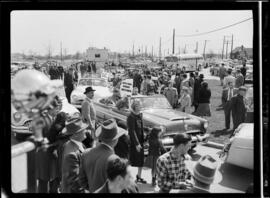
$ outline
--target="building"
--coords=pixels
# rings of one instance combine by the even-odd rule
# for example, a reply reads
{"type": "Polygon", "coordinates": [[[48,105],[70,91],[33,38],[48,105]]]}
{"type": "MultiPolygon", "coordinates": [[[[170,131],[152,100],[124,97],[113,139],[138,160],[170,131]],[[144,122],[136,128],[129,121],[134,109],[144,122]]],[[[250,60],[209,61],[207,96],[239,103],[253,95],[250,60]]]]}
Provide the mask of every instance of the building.
{"type": "Polygon", "coordinates": [[[109,58],[109,53],[108,49],[104,48],[105,49],[100,49],[92,47],[89,47],[86,51],[86,59],[90,61],[95,61],[97,63],[103,63],[108,62],[109,58]]]}
{"type": "Polygon", "coordinates": [[[251,48],[246,48],[243,46],[239,47],[236,47],[235,50],[234,48],[231,54],[232,58],[231,56],[231,59],[244,59],[242,58],[248,59],[252,59],[253,57],[253,49],[251,48]]]}

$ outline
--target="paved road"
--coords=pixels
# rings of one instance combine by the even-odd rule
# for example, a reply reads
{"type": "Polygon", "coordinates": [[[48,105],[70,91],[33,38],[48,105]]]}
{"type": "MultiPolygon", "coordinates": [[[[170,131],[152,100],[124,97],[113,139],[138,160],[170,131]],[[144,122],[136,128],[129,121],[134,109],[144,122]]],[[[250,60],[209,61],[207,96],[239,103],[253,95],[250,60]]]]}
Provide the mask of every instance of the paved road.
{"type": "MultiPolygon", "coordinates": [[[[190,153],[194,164],[200,157],[208,154],[220,162],[220,166],[218,170],[217,176],[218,178],[216,183],[212,185],[210,191],[214,193],[244,193],[249,185],[253,180],[253,171],[245,169],[232,165],[227,164],[222,162],[218,157],[216,153],[220,150],[202,145],[200,145],[195,148],[194,152],[190,153]]],[[[142,173],[142,177],[147,181],[147,184],[138,184],[141,193],[152,193],[158,191],[158,187],[155,188],[151,186],[151,169],[144,168],[142,173]]],[[[137,168],[132,167],[132,173],[135,179],[137,172],[137,168]]]]}

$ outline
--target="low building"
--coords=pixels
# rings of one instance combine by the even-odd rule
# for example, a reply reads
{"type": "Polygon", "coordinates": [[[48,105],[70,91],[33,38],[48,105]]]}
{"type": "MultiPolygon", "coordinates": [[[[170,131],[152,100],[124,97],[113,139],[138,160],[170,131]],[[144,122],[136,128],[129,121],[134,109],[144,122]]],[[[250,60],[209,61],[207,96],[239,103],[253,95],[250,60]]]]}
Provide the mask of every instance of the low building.
{"type": "Polygon", "coordinates": [[[86,59],[90,61],[95,61],[97,63],[103,63],[108,62],[109,58],[109,53],[108,49],[104,48],[105,49],[100,49],[92,47],[91,47],[86,50],[86,59]]]}

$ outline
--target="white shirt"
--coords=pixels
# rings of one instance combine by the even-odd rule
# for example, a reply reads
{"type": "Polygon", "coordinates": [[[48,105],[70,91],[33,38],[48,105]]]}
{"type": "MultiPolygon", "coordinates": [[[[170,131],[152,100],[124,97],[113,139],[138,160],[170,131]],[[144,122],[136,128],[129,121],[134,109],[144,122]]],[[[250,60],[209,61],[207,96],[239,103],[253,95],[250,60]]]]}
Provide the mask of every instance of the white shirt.
{"type": "Polygon", "coordinates": [[[229,87],[228,92],[227,101],[229,101],[233,96],[233,89],[230,89],[229,87]],[[231,98],[230,99],[230,97],[231,97],[231,98]]]}

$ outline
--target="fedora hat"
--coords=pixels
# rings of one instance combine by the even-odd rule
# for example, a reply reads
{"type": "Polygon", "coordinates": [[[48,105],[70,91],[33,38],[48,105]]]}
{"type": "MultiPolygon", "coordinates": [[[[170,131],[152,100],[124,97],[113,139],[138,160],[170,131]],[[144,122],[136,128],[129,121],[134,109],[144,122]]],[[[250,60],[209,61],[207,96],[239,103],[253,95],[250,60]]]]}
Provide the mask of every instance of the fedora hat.
{"type": "Polygon", "coordinates": [[[97,128],[96,133],[96,137],[100,138],[99,139],[99,140],[107,142],[109,141],[109,142],[117,139],[124,134],[127,134],[127,131],[119,127],[114,119],[110,119],[103,122],[103,124],[101,126],[97,128]]]}
{"type": "Polygon", "coordinates": [[[218,163],[214,158],[209,155],[204,155],[206,156],[201,157],[198,162],[194,164],[191,160],[189,160],[185,161],[186,167],[194,178],[202,183],[210,185],[210,184],[214,183],[218,183],[222,180],[222,176],[220,172],[216,170],[218,169],[218,163]]]}
{"type": "Polygon", "coordinates": [[[95,90],[91,87],[87,87],[85,90],[84,94],[88,94],[86,93],[93,91],[97,91],[95,90]]]}
{"type": "Polygon", "coordinates": [[[66,122],[66,125],[62,132],[63,133],[66,135],[73,135],[84,131],[88,126],[87,124],[83,123],[81,119],[76,117],[72,118],[66,122]]]}

